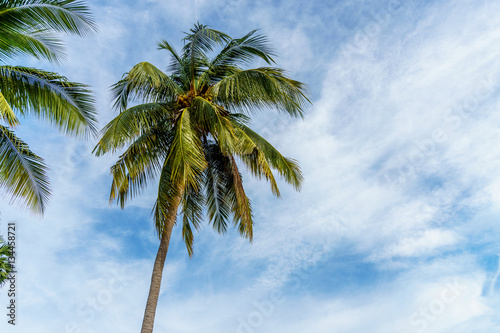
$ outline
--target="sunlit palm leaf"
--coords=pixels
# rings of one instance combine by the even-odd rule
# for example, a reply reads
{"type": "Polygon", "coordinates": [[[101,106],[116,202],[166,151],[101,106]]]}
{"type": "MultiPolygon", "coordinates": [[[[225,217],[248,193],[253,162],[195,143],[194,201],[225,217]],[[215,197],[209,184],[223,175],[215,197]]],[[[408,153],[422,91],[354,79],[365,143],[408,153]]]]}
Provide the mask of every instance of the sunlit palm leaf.
{"type": "MultiPolygon", "coordinates": [[[[200,227],[200,225],[203,218],[203,208],[205,204],[204,196],[200,192],[188,187],[185,191],[183,196],[182,203],[182,210],[183,220],[182,235],[188,251],[189,256],[193,256],[193,249],[194,237],[191,226],[193,226],[197,231],[200,227]]],[[[201,177],[198,179],[201,180],[201,177]]],[[[199,188],[202,186],[198,186],[199,188]]]]}
{"type": "Polygon", "coordinates": [[[0,3],[0,30],[9,31],[18,31],[22,29],[30,30],[33,26],[39,29],[47,29],[60,32],[71,33],[79,35],[87,35],[97,30],[88,7],[84,1],[78,0],[2,0],[0,3]]]}
{"type": "Polygon", "coordinates": [[[85,85],[69,81],[64,77],[54,73],[36,69],[14,66],[0,66],[0,90],[11,107],[24,115],[32,115],[55,125],[63,132],[70,135],[83,136],[96,132],[96,112],[94,108],[94,99],[85,85]]]}
{"type": "Polygon", "coordinates": [[[216,83],[212,89],[215,100],[229,110],[234,111],[242,110],[247,111],[253,111],[264,108],[278,109],[293,116],[303,116],[302,111],[309,101],[304,92],[304,85],[300,82],[291,79],[285,76],[282,69],[262,67],[257,69],[243,70],[223,78],[220,82],[216,83]]]}
{"type": "Polygon", "coordinates": [[[0,60],[2,60],[19,55],[26,56],[33,56],[39,59],[46,59],[52,61],[57,61],[63,54],[62,44],[59,39],[55,38],[45,31],[41,30],[29,34],[3,31],[0,35],[0,60]]]}
{"type": "Polygon", "coordinates": [[[158,127],[152,128],[134,141],[111,168],[111,172],[113,179],[111,188],[110,201],[116,200],[119,205],[123,208],[128,198],[132,198],[140,193],[158,174],[162,167],[162,162],[165,158],[172,140],[172,133],[163,131],[158,127]]]}
{"type": "Polygon", "coordinates": [[[250,138],[262,155],[270,165],[273,168],[283,177],[285,181],[292,185],[295,189],[300,190],[303,179],[302,173],[297,161],[285,157],[268,142],[263,138],[244,124],[238,123],[237,126],[241,128],[245,133],[250,138]]]}
{"type": "Polygon", "coordinates": [[[93,151],[98,157],[108,152],[114,153],[118,149],[132,142],[142,133],[147,132],[160,125],[167,128],[173,124],[174,111],[170,105],[166,103],[145,103],[129,108],[122,112],[101,129],[101,138],[93,151]]]}
{"type": "Polygon", "coordinates": [[[200,140],[193,128],[190,121],[190,114],[189,109],[184,109],[180,115],[177,121],[174,137],[167,159],[171,165],[171,173],[172,181],[185,186],[190,185],[195,191],[199,190],[198,176],[203,172],[207,164],[204,157],[200,140]]]}
{"type": "Polygon", "coordinates": [[[173,98],[182,92],[181,88],[168,76],[151,64],[147,62],[143,62],[136,65],[117,83],[112,88],[113,99],[115,100],[114,107],[121,111],[127,109],[128,102],[133,101],[167,102],[171,102],[173,98]]]}
{"type": "Polygon", "coordinates": [[[240,70],[239,66],[249,64],[256,58],[260,58],[269,64],[274,63],[274,61],[272,57],[273,53],[268,44],[266,36],[254,35],[256,31],[255,29],[243,37],[238,39],[233,39],[227,43],[221,52],[217,54],[215,58],[210,62],[208,70],[203,74],[210,77],[211,82],[217,82],[225,77],[234,73],[240,70]]]}
{"type": "Polygon", "coordinates": [[[5,121],[9,124],[9,126],[13,127],[18,126],[19,122],[14,112],[7,101],[5,99],[3,95],[0,90],[0,118],[5,121]]]}
{"type": "Polygon", "coordinates": [[[11,196],[13,202],[18,204],[20,200],[29,208],[33,209],[35,213],[42,214],[49,196],[50,190],[46,173],[46,167],[42,159],[29,150],[28,145],[15,136],[14,133],[7,128],[0,125],[0,186],[6,189],[11,196]]]}

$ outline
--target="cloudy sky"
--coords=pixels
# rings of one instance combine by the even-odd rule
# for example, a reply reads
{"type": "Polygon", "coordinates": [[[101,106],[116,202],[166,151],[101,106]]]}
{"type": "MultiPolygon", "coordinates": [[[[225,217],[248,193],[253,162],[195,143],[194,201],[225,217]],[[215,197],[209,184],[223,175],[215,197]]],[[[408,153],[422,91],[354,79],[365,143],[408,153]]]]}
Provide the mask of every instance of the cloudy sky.
{"type": "MultiPolygon", "coordinates": [[[[60,66],[23,60],[33,66],[56,70],[73,80],[90,84],[96,92],[101,126],[113,117],[108,88],[136,63],[146,60],[166,69],[169,55],[156,50],[156,41],[165,38],[180,49],[182,35],[198,21],[238,38],[254,28],[268,36],[278,55],[278,66],[287,69],[292,77],[308,84],[312,103],[303,121],[270,112],[256,114],[252,125],[287,156],[299,159],[306,178],[300,194],[282,183],[282,199],[274,199],[267,184],[243,175],[255,212],[254,242],[250,245],[233,231],[222,237],[206,226],[195,235],[195,257],[189,259],[178,228],[174,229],[156,317],[156,332],[313,333],[500,332],[499,266],[500,244],[500,41],[500,2],[487,0],[386,1],[350,0],[327,1],[169,0],[91,0],[100,33],[85,39],[67,38],[67,59],[60,66]]],[[[142,321],[152,267],[158,244],[150,216],[155,194],[154,187],[122,210],[108,205],[109,169],[116,156],[96,158],[90,153],[96,141],[83,142],[64,137],[48,125],[27,119],[17,133],[49,164],[53,195],[44,219],[35,218],[2,201],[0,233],[5,235],[8,221],[17,223],[18,259],[17,326],[7,325],[7,290],[0,289],[0,331],[49,333],[89,332],[138,332],[142,321]]]]}

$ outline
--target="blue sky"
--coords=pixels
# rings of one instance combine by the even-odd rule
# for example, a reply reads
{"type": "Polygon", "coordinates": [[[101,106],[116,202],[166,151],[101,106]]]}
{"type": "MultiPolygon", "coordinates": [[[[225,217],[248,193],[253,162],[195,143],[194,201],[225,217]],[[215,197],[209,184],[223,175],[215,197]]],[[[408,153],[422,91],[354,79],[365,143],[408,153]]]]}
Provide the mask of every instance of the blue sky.
{"type": "MultiPolygon", "coordinates": [[[[61,66],[25,60],[30,65],[59,71],[70,79],[91,84],[97,95],[101,126],[113,117],[108,88],[138,61],[150,61],[162,69],[168,66],[167,54],[156,50],[157,41],[164,38],[180,49],[182,35],[198,21],[238,38],[254,28],[268,36],[277,53],[277,65],[308,85],[312,102],[304,120],[291,119],[272,112],[256,113],[252,126],[286,155],[300,160],[306,179],[300,194],[281,182],[282,200],[273,198],[268,184],[243,175],[255,214],[254,243],[250,244],[232,231],[222,237],[206,226],[195,235],[195,257],[189,259],[177,228],[172,236],[156,318],[156,332],[291,332],[331,333],[500,332],[499,312],[500,196],[500,38],[499,3],[492,1],[292,1],[171,0],[125,1],[91,1],[100,32],[88,39],[67,38],[67,58],[61,66]]],[[[66,138],[45,124],[26,119],[18,134],[50,164],[53,195],[43,221],[2,203],[1,233],[5,234],[8,220],[18,224],[19,278],[18,325],[13,328],[0,319],[1,332],[138,332],[141,324],[154,257],[158,246],[150,216],[155,194],[153,187],[123,210],[108,205],[109,169],[116,156],[97,158],[90,153],[96,141],[83,142],[66,138]]],[[[5,291],[0,289],[0,305],[7,302],[5,291]]]]}

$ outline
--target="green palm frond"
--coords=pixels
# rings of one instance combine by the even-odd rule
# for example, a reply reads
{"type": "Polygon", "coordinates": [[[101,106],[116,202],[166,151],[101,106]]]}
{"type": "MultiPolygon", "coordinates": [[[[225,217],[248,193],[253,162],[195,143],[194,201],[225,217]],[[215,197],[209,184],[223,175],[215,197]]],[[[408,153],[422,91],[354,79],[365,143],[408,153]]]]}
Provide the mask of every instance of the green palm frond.
{"type": "Polygon", "coordinates": [[[296,190],[300,190],[303,179],[303,176],[297,161],[296,160],[284,157],[281,153],[262,137],[245,125],[238,122],[237,126],[242,129],[245,134],[250,138],[260,153],[259,156],[265,158],[266,162],[280,174],[286,182],[292,185],[296,190]]]}
{"type": "Polygon", "coordinates": [[[31,30],[33,27],[55,31],[80,35],[87,35],[96,31],[96,26],[91,14],[90,10],[84,1],[78,0],[4,0],[0,2],[0,30],[7,31],[31,30]]]}
{"type": "Polygon", "coordinates": [[[229,36],[219,31],[207,27],[206,25],[196,24],[194,28],[189,31],[192,32],[185,35],[187,36],[183,39],[186,44],[183,49],[183,58],[188,59],[190,65],[192,84],[194,84],[195,78],[199,76],[200,65],[208,65],[208,59],[206,55],[207,52],[212,51],[215,46],[222,45],[230,40],[229,36]]]}
{"type": "Polygon", "coordinates": [[[7,128],[0,125],[0,186],[6,189],[11,196],[13,204],[22,201],[28,208],[32,208],[35,213],[43,214],[44,209],[50,193],[50,189],[46,173],[47,169],[42,159],[33,153],[29,148],[27,144],[15,136],[15,134],[7,128]]]}
{"type": "Polygon", "coordinates": [[[175,96],[182,93],[182,89],[168,76],[151,64],[147,62],[143,62],[134,66],[119,82],[112,86],[112,92],[115,108],[121,111],[126,110],[129,101],[145,100],[153,102],[171,102],[175,96]]]}
{"type": "Polygon", "coordinates": [[[174,216],[174,221],[177,214],[177,208],[184,191],[181,184],[172,181],[172,175],[170,165],[166,162],[163,166],[159,179],[158,190],[158,194],[152,213],[154,217],[155,227],[158,236],[161,238],[166,228],[170,217],[174,216]]]}
{"type": "Polygon", "coordinates": [[[4,96],[0,90],[0,118],[8,123],[9,126],[14,127],[18,125],[19,121],[16,116],[14,112],[7,101],[6,100],[4,96]]]}
{"type": "Polygon", "coordinates": [[[17,66],[0,66],[0,90],[9,105],[23,115],[32,115],[55,125],[63,132],[70,135],[83,136],[96,132],[96,112],[94,106],[94,99],[86,85],[72,82],[56,73],[48,72],[42,70],[17,66]]]}
{"type": "Polygon", "coordinates": [[[234,218],[234,223],[238,228],[239,231],[242,236],[248,238],[251,242],[253,239],[253,221],[252,210],[250,200],[246,195],[243,185],[243,181],[235,160],[233,156],[229,156],[230,162],[232,182],[229,185],[227,196],[231,207],[234,218]]]}
{"type": "Polygon", "coordinates": [[[210,62],[208,70],[203,74],[210,77],[211,82],[217,82],[227,76],[235,73],[240,70],[240,66],[248,64],[255,60],[255,58],[260,58],[269,64],[274,63],[272,56],[274,55],[274,51],[270,48],[266,37],[261,35],[254,35],[257,30],[253,30],[242,38],[230,40],[220,53],[210,62]]]}
{"type": "Polygon", "coordinates": [[[165,158],[173,139],[173,133],[170,131],[165,131],[159,124],[145,132],[132,143],[111,168],[111,172],[113,180],[110,197],[110,202],[114,200],[123,207],[128,196],[133,197],[142,191],[155,177],[162,168],[162,162],[165,158]]]}
{"type": "Polygon", "coordinates": [[[194,190],[198,191],[198,176],[202,173],[206,166],[206,162],[203,153],[200,139],[196,134],[190,121],[190,109],[183,109],[177,121],[174,137],[167,159],[171,165],[171,173],[172,181],[176,182],[185,186],[190,185],[194,190]]]}
{"type": "Polygon", "coordinates": [[[283,70],[275,68],[262,67],[260,68],[239,71],[224,78],[213,86],[212,90],[214,95],[214,100],[226,108],[231,111],[243,110],[249,112],[264,108],[276,109],[287,113],[293,116],[303,116],[303,110],[306,105],[310,103],[304,92],[305,87],[302,83],[291,79],[285,75],[283,70]]]}
{"type": "Polygon", "coordinates": [[[169,103],[145,103],[127,109],[122,112],[107,124],[104,127],[101,131],[101,137],[93,152],[99,157],[108,152],[114,153],[119,149],[132,142],[143,133],[159,126],[170,127],[173,123],[174,111],[169,103]]]}
{"type": "Polygon", "coordinates": [[[110,203],[115,200],[123,208],[128,198],[132,198],[139,194],[157,175],[162,167],[161,162],[165,156],[172,139],[167,131],[166,136],[159,128],[153,128],[148,132],[143,134],[129,146],[127,150],[121,155],[116,163],[111,168],[111,173],[113,177],[110,198],[110,203]]]}
{"type": "Polygon", "coordinates": [[[179,75],[182,69],[182,65],[183,61],[180,57],[175,48],[170,45],[166,40],[161,40],[158,44],[158,49],[161,50],[163,49],[168,51],[170,54],[172,59],[170,64],[169,69],[172,73],[179,75]]]}
{"type": "Polygon", "coordinates": [[[52,36],[46,31],[42,30],[38,31],[35,31],[29,34],[3,31],[0,35],[0,60],[20,55],[23,56],[33,56],[39,59],[46,59],[50,61],[56,61],[64,55],[62,43],[59,39],[52,36]]]}
{"type": "Polygon", "coordinates": [[[81,0],[0,0],[0,117],[9,127],[1,127],[0,160],[0,185],[7,190],[13,202],[21,202],[37,214],[42,214],[49,194],[49,189],[45,166],[42,159],[30,151],[27,145],[10,130],[20,124],[17,116],[33,116],[54,125],[65,134],[84,137],[96,133],[96,112],[92,95],[87,86],[71,81],[56,73],[44,71],[39,69],[6,65],[7,61],[17,56],[28,56],[57,62],[64,55],[63,44],[58,34],[62,33],[87,35],[97,30],[87,5],[81,0]]]}
{"type": "Polygon", "coordinates": [[[198,190],[188,187],[185,191],[183,196],[182,203],[182,211],[183,219],[182,236],[186,245],[190,258],[193,254],[194,237],[191,226],[193,226],[197,231],[199,228],[203,218],[203,208],[205,204],[205,200],[203,194],[198,190]]]}
{"type": "Polygon", "coordinates": [[[206,201],[206,205],[209,221],[217,232],[224,234],[227,230],[227,222],[231,214],[230,200],[228,198],[229,194],[233,192],[232,189],[233,178],[231,172],[231,160],[221,152],[220,147],[216,144],[212,143],[206,145],[204,149],[208,165],[204,173],[204,185],[206,201]]]}

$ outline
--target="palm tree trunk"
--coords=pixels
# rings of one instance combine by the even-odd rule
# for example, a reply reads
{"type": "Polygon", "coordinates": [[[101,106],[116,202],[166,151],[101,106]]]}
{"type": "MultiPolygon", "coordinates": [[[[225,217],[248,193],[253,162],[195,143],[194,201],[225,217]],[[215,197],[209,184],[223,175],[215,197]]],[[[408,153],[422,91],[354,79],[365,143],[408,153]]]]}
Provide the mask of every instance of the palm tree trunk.
{"type": "Polygon", "coordinates": [[[174,204],[171,211],[169,211],[166,221],[166,225],[160,241],[160,245],[158,251],[155,261],[151,281],[150,288],[145,311],[142,326],[141,333],[152,333],[153,329],[155,316],[160,289],[163,269],[166,257],[168,251],[169,243],[173,227],[174,226],[178,208],[182,195],[179,195],[175,200],[174,204]]]}

